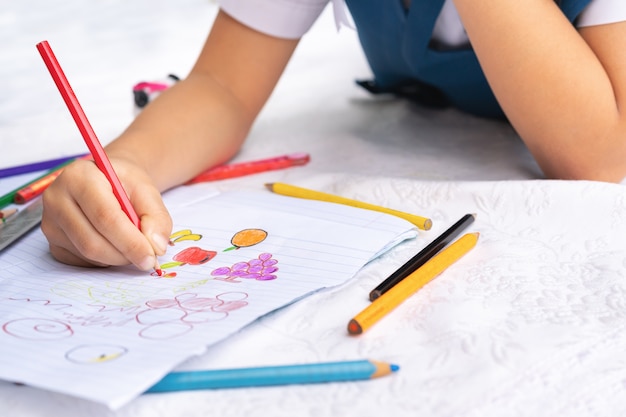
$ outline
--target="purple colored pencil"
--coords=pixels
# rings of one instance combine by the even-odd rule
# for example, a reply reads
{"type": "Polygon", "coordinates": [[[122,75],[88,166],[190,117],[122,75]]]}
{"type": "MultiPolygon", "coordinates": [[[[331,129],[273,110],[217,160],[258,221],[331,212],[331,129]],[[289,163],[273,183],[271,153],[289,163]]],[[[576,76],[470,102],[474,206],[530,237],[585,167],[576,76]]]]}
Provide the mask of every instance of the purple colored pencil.
{"type": "Polygon", "coordinates": [[[34,172],[46,170],[50,169],[70,160],[82,157],[85,154],[78,154],[80,155],[75,155],[44,161],[28,164],[12,167],[0,169],[0,178],[3,178],[18,175],[34,172]]]}

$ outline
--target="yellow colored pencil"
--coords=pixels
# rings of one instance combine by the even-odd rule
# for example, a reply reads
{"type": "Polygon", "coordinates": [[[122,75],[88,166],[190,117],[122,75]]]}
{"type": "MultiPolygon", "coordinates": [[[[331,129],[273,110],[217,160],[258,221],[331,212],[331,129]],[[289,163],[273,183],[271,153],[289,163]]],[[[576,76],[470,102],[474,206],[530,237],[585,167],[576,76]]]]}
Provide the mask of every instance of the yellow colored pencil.
{"type": "Polygon", "coordinates": [[[348,332],[352,335],[356,335],[361,334],[398,306],[405,300],[420,289],[468,252],[476,245],[480,233],[468,233],[456,241],[436,255],[415,271],[388,291],[375,300],[351,320],[348,325],[348,332]]]}
{"type": "Polygon", "coordinates": [[[282,183],[269,183],[265,186],[271,191],[281,195],[299,198],[322,201],[330,202],[386,213],[405,219],[423,230],[428,230],[432,227],[432,223],[431,219],[424,217],[363,202],[346,198],[340,196],[312,190],[282,183]]]}

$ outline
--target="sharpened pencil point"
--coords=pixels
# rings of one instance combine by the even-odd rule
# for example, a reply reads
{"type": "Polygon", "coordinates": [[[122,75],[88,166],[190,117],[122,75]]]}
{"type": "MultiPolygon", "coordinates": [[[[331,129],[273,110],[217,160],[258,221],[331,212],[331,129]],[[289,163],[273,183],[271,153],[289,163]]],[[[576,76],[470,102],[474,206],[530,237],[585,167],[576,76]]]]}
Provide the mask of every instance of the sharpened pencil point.
{"type": "Polygon", "coordinates": [[[273,191],[273,183],[266,183],[265,186],[268,190],[273,191]]]}
{"type": "Polygon", "coordinates": [[[353,319],[349,322],[348,326],[348,330],[349,334],[353,335],[357,335],[362,333],[362,328],[358,322],[353,319]]]}
{"type": "Polygon", "coordinates": [[[158,259],[155,260],[154,270],[157,276],[162,277],[164,273],[163,272],[159,263],[158,259]]]}

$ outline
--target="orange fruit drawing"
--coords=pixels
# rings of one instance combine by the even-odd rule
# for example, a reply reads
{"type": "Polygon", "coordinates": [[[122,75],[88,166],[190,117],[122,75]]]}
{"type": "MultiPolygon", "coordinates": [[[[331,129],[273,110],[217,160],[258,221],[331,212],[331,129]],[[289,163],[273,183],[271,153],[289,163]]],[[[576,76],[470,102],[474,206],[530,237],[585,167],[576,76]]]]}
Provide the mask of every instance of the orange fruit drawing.
{"type": "Polygon", "coordinates": [[[244,229],[234,234],[231,240],[231,243],[233,246],[226,249],[223,251],[227,251],[255,245],[265,240],[268,234],[265,230],[254,228],[249,229],[244,229]]]}

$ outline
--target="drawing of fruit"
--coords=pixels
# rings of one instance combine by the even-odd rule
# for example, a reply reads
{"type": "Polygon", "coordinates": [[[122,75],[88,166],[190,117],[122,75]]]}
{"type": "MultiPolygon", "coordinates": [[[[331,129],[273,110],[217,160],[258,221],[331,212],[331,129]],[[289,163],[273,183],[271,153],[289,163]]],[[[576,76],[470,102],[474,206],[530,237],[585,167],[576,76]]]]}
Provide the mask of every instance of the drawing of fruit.
{"type": "Polygon", "coordinates": [[[274,280],[278,277],[274,273],[278,271],[277,263],[279,262],[275,259],[272,259],[272,255],[268,253],[261,253],[258,257],[247,262],[238,262],[229,267],[221,267],[212,271],[211,275],[217,278],[214,279],[228,282],[239,283],[238,278],[248,279],[252,279],[260,281],[274,280]]]}
{"type": "Polygon", "coordinates": [[[178,253],[173,257],[173,261],[161,265],[161,269],[166,269],[187,264],[192,265],[198,265],[203,264],[211,260],[216,256],[217,252],[203,249],[199,247],[188,247],[178,253]]]}
{"type": "Polygon", "coordinates": [[[230,247],[224,250],[225,251],[235,250],[243,247],[247,247],[255,245],[265,240],[268,234],[267,232],[261,229],[253,228],[249,229],[244,229],[234,234],[231,240],[232,247],[230,247]]]}
{"type": "Polygon", "coordinates": [[[184,229],[173,233],[170,236],[170,242],[174,243],[184,241],[198,241],[202,238],[201,234],[192,233],[191,229],[184,229]]]}

